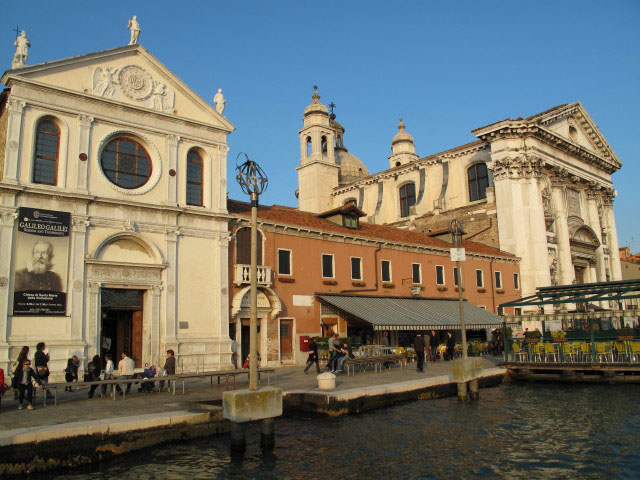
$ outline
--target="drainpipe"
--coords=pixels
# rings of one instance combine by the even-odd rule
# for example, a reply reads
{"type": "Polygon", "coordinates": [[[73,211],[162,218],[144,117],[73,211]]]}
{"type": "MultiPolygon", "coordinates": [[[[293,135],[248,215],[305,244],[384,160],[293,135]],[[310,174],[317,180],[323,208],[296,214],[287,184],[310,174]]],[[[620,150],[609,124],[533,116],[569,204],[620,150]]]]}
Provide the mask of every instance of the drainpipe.
{"type": "Polygon", "coordinates": [[[381,250],[383,244],[379,243],[377,248],[374,252],[374,275],[375,281],[374,288],[366,289],[350,289],[342,290],[338,293],[344,293],[365,292],[369,292],[378,291],[379,282],[378,281],[378,254],[381,250]]]}

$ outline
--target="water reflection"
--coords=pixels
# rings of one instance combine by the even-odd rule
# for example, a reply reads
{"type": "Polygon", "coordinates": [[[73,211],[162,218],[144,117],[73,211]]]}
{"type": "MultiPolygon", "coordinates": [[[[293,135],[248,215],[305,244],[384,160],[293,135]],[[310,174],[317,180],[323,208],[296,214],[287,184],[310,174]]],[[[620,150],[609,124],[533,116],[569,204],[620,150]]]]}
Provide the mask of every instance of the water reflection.
{"type": "Polygon", "coordinates": [[[508,385],[481,391],[481,401],[473,404],[459,404],[455,398],[414,402],[362,415],[332,419],[318,418],[299,418],[279,419],[276,424],[276,449],[263,455],[259,447],[258,427],[248,429],[248,448],[244,456],[230,456],[227,436],[168,445],[114,459],[103,464],[57,475],[60,479],[214,479],[260,479],[427,478],[640,478],[640,417],[637,406],[639,387],[634,385],[608,386],[508,385]]]}

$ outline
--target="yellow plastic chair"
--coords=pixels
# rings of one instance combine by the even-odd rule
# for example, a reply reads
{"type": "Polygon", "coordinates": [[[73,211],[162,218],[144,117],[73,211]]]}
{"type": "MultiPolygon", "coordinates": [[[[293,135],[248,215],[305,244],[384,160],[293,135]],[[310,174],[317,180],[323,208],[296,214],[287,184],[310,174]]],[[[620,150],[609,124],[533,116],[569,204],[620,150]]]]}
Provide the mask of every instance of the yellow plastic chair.
{"type": "Polygon", "coordinates": [[[632,361],[636,362],[640,360],[640,341],[633,341],[629,342],[630,352],[630,353],[632,357],[632,361]]]}
{"type": "Polygon", "coordinates": [[[611,342],[596,342],[595,344],[596,350],[596,354],[598,358],[602,357],[606,363],[610,354],[611,357],[611,361],[613,361],[613,355],[611,352],[611,342]]]}
{"type": "Polygon", "coordinates": [[[629,355],[628,348],[626,342],[622,341],[615,341],[613,345],[613,349],[616,354],[616,360],[619,362],[628,361],[629,355]]]}
{"type": "Polygon", "coordinates": [[[569,360],[573,363],[576,356],[576,350],[569,342],[565,342],[563,343],[562,344],[562,354],[564,358],[564,359],[569,358],[569,360]]]}
{"type": "Polygon", "coordinates": [[[514,356],[518,359],[519,357],[519,361],[521,361],[524,356],[526,360],[528,356],[527,352],[521,350],[519,345],[517,343],[513,343],[512,348],[513,348],[514,356]]]}
{"type": "Polygon", "coordinates": [[[591,346],[590,342],[582,342],[580,345],[581,352],[583,360],[584,361],[591,361],[591,346]]]}
{"type": "Polygon", "coordinates": [[[557,363],[557,355],[555,347],[556,346],[552,343],[543,343],[544,347],[545,361],[548,361],[549,357],[553,357],[555,363],[556,361],[557,363]]]}

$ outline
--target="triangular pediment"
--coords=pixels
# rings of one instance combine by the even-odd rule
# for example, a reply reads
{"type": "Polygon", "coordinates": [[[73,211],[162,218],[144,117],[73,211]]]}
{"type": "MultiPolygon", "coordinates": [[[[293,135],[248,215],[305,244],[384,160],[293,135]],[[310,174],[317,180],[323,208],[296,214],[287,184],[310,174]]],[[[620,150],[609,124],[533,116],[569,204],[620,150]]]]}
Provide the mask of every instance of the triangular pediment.
{"type": "Polygon", "coordinates": [[[552,132],[577,145],[591,152],[616,164],[619,168],[621,163],[617,156],[602,134],[593,120],[586,111],[580,102],[564,105],[549,110],[540,114],[530,117],[526,120],[533,120],[552,132]]]}
{"type": "Polygon", "coordinates": [[[140,45],[128,45],[128,46],[6,71],[2,77],[2,83],[9,86],[14,82],[22,81],[100,98],[109,101],[158,112],[211,125],[230,132],[234,129],[233,125],[211,105],[204,100],[140,45]]]}

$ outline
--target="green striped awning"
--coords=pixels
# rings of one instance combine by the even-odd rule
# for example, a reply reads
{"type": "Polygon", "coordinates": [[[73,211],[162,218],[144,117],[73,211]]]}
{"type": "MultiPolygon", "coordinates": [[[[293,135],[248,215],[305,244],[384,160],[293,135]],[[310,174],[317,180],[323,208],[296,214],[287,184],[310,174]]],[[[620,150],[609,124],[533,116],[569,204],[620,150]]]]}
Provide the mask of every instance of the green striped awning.
{"type": "MultiPolygon", "coordinates": [[[[321,294],[317,296],[321,302],[328,304],[348,315],[364,321],[372,325],[375,330],[409,330],[426,329],[443,330],[460,328],[459,315],[459,306],[457,300],[413,298],[404,298],[321,294]]],[[[469,303],[465,301],[463,305],[466,329],[496,328],[502,325],[501,317],[469,303]]]]}

